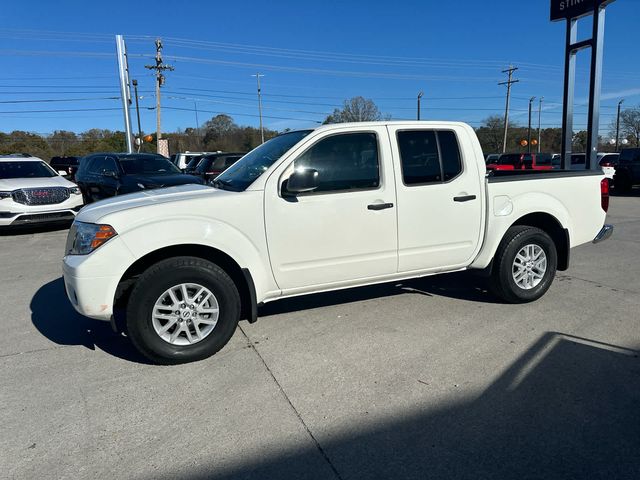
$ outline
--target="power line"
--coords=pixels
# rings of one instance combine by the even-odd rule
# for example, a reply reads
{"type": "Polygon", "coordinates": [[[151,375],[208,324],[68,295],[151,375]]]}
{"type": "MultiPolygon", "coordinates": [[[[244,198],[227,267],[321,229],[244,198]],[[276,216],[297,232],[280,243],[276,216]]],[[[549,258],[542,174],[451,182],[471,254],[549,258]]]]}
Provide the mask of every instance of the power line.
{"type": "Polygon", "coordinates": [[[34,103],[39,103],[62,102],[90,101],[105,100],[119,100],[119,97],[95,97],[91,98],[85,98],[63,99],[50,99],[28,100],[18,100],[0,101],[0,104],[11,104],[34,103]]]}

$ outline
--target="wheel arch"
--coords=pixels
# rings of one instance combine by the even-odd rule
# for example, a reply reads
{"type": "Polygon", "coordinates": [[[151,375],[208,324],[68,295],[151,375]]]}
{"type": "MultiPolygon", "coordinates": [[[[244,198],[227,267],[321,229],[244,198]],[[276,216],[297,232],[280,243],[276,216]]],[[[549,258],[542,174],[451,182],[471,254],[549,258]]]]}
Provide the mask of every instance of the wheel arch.
{"type": "Polygon", "coordinates": [[[149,252],[135,261],[124,273],[120,279],[114,300],[114,306],[119,309],[126,306],[133,286],[138,277],[150,267],[160,261],[175,257],[184,256],[198,257],[215,263],[229,275],[237,287],[241,300],[241,319],[246,319],[253,324],[257,318],[257,306],[255,285],[251,273],[248,268],[243,268],[228,254],[214,247],[200,244],[177,244],[163,247],[149,252]]]}
{"type": "Polygon", "coordinates": [[[511,226],[515,226],[524,225],[538,228],[548,234],[554,242],[557,252],[558,260],[557,269],[560,271],[568,270],[570,258],[570,237],[569,230],[563,227],[560,221],[551,214],[543,212],[536,212],[524,215],[515,221],[511,226]]]}

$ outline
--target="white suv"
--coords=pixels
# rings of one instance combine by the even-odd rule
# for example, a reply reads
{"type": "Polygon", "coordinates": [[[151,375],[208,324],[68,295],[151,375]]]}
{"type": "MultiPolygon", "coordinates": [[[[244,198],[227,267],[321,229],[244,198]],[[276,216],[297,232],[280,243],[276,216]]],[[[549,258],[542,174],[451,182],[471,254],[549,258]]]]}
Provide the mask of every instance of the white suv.
{"type": "Polygon", "coordinates": [[[45,223],[60,222],[73,220],[83,204],[81,192],[77,186],[62,176],[63,172],[57,172],[40,158],[9,155],[0,157],[0,227],[45,223]]]}

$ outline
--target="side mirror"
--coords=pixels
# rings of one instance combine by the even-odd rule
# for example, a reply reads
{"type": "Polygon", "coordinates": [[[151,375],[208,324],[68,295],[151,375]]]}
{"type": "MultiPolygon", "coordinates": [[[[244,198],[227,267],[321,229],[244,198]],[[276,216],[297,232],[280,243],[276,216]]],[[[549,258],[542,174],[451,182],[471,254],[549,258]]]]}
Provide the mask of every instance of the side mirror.
{"type": "Polygon", "coordinates": [[[309,168],[302,168],[295,170],[284,184],[282,190],[283,196],[294,196],[298,194],[313,191],[319,187],[319,173],[317,170],[309,168]]]}
{"type": "Polygon", "coordinates": [[[117,179],[118,177],[118,176],[116,172],[110,170],[106,170],[102,172],[102,176],[117,179]]]}
{"type": "Polygon", "coordinates": [[[68,173],[66,171],[62,170],[58,170],[57,172],[59,176],[66,176],[68,173]]]}

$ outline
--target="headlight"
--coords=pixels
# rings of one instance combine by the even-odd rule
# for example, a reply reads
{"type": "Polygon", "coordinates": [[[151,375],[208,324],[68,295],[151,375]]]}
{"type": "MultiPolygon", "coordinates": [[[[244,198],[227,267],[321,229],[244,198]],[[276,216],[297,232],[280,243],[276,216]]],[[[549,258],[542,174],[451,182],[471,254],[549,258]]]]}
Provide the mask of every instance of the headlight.
{"type": "Polygon", "coordinates": [[[73,194],[77,195],[81,194],[81,192],[80,188],[76,186],[77,187],[71,187],[68,189],[71,194],[73,194]]]}
{"type": "Polygon", "coordinates": [[[0,199],[11,198],[12,196],[12,192],[6,191],[0,191],[0,199]]]}
{"type": "Polygon", "coordinates": [[[93,224],[80,222],[74,222],[69,232],[67,240],[66,251],[66,255],[85,255],[90,253],[118,234],[110,225],[93,224]]]}

